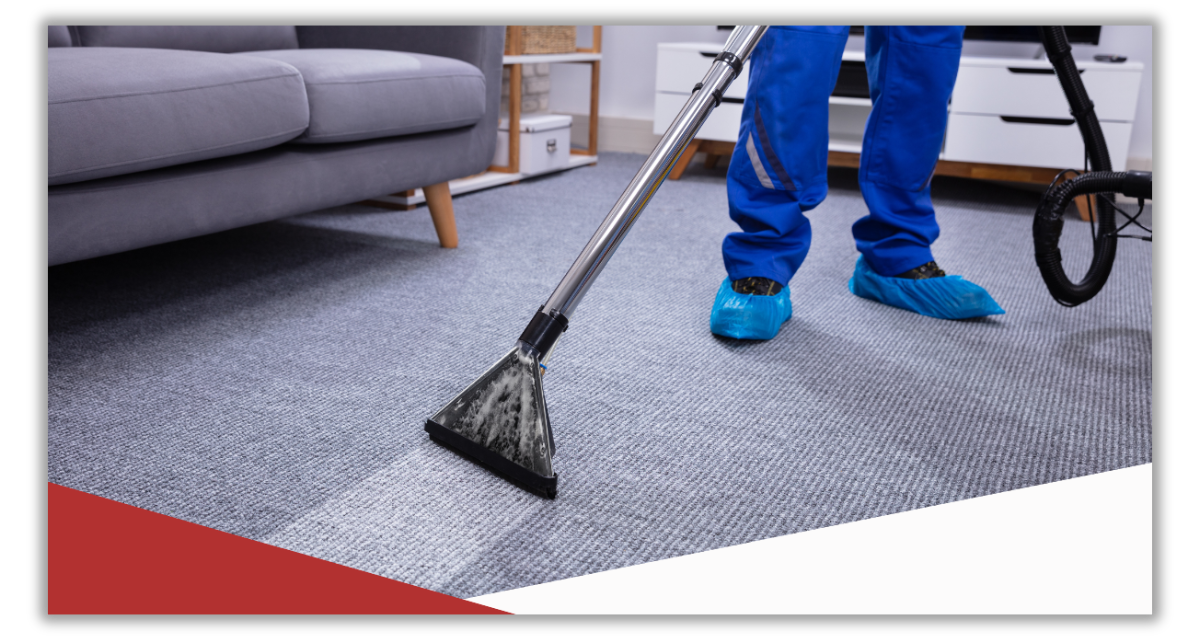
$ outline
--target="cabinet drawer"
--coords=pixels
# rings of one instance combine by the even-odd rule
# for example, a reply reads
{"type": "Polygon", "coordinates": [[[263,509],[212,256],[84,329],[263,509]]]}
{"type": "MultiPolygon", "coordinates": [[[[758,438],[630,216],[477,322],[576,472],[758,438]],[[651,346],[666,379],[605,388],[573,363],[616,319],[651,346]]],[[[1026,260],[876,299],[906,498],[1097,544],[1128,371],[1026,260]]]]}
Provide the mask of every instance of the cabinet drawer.
{"type": "MultiPolygon", "coordinates": [[[[959,114],[951,113],[948,125],[943,160],[1057,168],[1083,168],[1084,146],[1077,124],[1043,124],[1007,121],[998,116],[959,114]]],[[[1113,169],[1119,171],[1125,168],[1133,123],[1123,122],[1101,122],[1113,169]]]]}
{"type": "MultiPolygon", "coordinates": [[[[700,139],[720,141],[736,142],[741,118],[742,104],[729,101],[724,101],[712,111],[696,136],[700,139]]],[[[681,110],[691,93],[656,93],[654,125],[653,132],[657,134],[663,134],[681,110]]]]}
{"type": "MultiPolygon", "coordinates": [[[[1031,66],[1027,63],[1014,63],[1010,65],[988,66],[972,66],[964,65],[960,67],[951,103],[951,112],[1051,118],[1071,118],[1069,107],[1057,77],[1047,63],[1042,66],[1031,66]]],[[[1125,71],[1102,67],[1087,67],[1082,69],[1081,78],[1100,120],[1121,121],[1133,121],[1142,73],[1137,70],[1125,71]]]]}
{"type": "MultiPolygon", "coordinates": [[[[658,45],[656,75],[656,92],[690,93],[695,84],[701,81],[725,45],[693,43],[691,44],[663,43],[658,45]]],[[[725,93],[726,97],[744,98],[747,91],[750,62],[746,62],[742,71],[725,93]]]]}

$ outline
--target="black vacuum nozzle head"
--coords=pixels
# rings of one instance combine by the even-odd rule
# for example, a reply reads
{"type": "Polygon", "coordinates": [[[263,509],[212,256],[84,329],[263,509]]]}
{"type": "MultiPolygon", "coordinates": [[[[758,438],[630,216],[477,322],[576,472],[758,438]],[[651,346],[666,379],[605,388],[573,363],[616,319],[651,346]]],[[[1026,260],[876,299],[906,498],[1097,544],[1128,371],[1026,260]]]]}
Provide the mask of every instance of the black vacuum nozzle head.
{"type": "Polygon", "coordinates": [[[504,478],[531,492],[551,498],[557,494],[557,478],[551,463],[554,447],[543,391],[537,352],[520,343],[466,389],[426,422],[425,429],[433,440],[466,456],[504,478]]]}

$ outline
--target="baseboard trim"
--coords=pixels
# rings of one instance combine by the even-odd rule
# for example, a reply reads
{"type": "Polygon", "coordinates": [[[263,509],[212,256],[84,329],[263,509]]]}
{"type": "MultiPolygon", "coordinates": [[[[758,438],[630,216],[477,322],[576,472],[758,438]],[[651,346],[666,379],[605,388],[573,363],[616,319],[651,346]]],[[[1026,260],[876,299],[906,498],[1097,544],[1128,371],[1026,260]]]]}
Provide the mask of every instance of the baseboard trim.
{"type": "MultiPolygon", "coordinates": [[[[621,152],[650,154],[662,136],[653,133],[653,121],[633,118],[610,117],[602,116],[598,119],[597,145],[598,151],[609,152],[621,152]]],[[[584,114],[562,114],[572,116],[572,146],[587,148],[588,124],[588,116],[584,114]]]]}
{"type": "Polygon", "coordinates": [[[1152,158],[1128,157],[1126,165],[1126,169],[1132,171],[1153,171],[1153,163],[1152,158]]]}

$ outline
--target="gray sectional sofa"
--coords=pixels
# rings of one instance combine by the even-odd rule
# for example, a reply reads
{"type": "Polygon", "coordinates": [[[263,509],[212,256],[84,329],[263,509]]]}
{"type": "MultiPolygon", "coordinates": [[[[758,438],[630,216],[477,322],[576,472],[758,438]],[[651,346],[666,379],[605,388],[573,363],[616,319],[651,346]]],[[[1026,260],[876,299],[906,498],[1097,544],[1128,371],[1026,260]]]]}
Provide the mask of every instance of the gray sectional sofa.
{"type": "Polygon", "coordinates": [[[453,221],[446,181],[484,171],[493,157],[498,124],[504,27],[330,26],[50,26],[48,58],[48,262],[55,265],[224,230],[416,188],[425,188],[443,246],[454,246],[453,221]]]}

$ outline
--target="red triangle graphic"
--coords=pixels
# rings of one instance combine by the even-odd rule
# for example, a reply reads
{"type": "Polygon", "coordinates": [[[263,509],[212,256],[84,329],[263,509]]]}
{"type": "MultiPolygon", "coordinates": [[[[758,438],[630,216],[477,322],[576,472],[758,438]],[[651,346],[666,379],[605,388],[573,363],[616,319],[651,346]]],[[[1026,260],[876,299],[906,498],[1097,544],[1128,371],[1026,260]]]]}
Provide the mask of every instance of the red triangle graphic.
{"type": "Polygon", "coordinates": [[[48,489],[48,613],[55,614],[491,614],[505,612],[379,576],[50,483],[48,489]]]}

